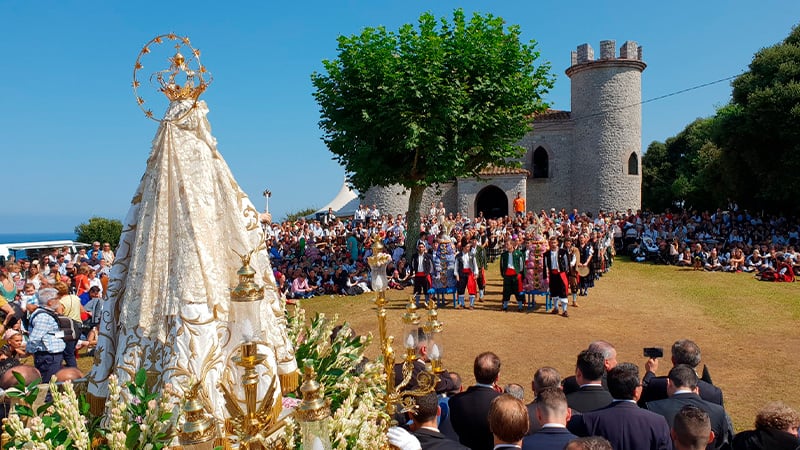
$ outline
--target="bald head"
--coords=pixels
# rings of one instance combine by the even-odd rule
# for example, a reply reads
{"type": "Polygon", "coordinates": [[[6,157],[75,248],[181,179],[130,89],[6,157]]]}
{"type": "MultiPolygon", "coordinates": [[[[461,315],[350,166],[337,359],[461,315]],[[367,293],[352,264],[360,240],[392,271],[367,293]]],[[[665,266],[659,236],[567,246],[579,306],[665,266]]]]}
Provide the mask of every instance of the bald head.
{"type": "Polygon", "coordinates": [[[0,378],[0,388],[5,389],[11,388],[17,385],[17,381],[13,373],[19,373],[24,378],[26,386],[37,380],[41,380],[41,374],[35,367],[27,365],[20,365],[7,370],[0,378]]]}
{"type": "Polygon", "coordinates": [[[54,374],[55,381],[59,382],[68,381],[73,381],[84,377],[83,373],[79,369],[72,367],[64,367],[54,374]]]}
{"type": "Polygon", "coordinates": [[[609,371],[618,364],[617,359],[617,353],[615,347],[609,342],[602,340],[598,340],[590,343],[587,349],[589,351],[602,353],[604,360],[605,371],[609,371]]]}

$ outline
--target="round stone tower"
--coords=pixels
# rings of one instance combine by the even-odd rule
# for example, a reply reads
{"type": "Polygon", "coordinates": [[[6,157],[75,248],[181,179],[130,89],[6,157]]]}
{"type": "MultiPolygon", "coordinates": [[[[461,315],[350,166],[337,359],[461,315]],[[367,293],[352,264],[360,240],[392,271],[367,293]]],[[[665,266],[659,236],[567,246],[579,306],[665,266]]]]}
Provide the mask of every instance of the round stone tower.
{"type": "Polygon", "coordinates": [[[584,211],[623,211],[629,208],[635,210],[641,208],[641,75],[646,66],[642,59],[642,48],[632,41],[626,41],[620,48],[619,56],[616,55],[615,41],[608,40],[600,42],[600,57],[595,60],[593,47],[583,43],[571,55],[571,66],[565,71],[571,80],[571,117],[574,123],[574,150],[571,167],[571,177],[573,184],[571,207],[584,211]]]}

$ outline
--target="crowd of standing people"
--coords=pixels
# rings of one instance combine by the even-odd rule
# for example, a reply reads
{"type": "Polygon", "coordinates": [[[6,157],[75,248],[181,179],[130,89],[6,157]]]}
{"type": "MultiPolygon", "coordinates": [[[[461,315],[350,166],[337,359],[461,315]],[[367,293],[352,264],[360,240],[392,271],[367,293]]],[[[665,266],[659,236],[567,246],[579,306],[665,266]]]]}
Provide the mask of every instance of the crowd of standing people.
{"type": "Polygon", "coordinates": [[[278,286],[288,298],[306,298],[316,295],[356,295],[371,289],[368,259],[378,247],[392,258],[386,269],[390,288],[401,289],[412,286],[417,300],[435,298],[440,307],[451,305],[457,309],[472,309],[485,298],[486,271],[488,264],[500,257],[504,282],[503,309],[508,310],[511,297],[516,300],[517,310],[526,311],[534,307],[535,295],[553,297],[554,311],[566,315],[569,296],[573,306],[578,306],[578,297],[587,295],[590,288],[613,264],[615,223],[602,211],[596,217],[573,210],[529,212],[501,218],[465,217],[459,212],[449,212],[440,204],[433,204],[421,220],[420,237],[411,256],[405,253],[407,219],[404,215],[388,216],[380,213],[377,207],[361,205],[353,218],[340,219],[330,211],[317,218],[270,224],[267,230],[267,242],[278,286]],[[569,253],[563,263],[545,271],[544,255],[550,248],[549,238],[555,238],[559,249],[569,253]],[[551,279],[555,279],[556,292],[554,296],[550,291],[551,279]]]}
{"type": "MultiPolygon", "coordinates": [[[[554,367],[542,366],[535,369],[530,386],[535,399],[527,404],[523,403],[524,389],[520,384],[500,384],[501,359],[491,351],[481,353],[474,359],[473,372],[476,383],[465,390],[462,386],[460,374],[445,371],[439,374],[434,393],[414,396],[417,408],[398,419],[403,426],[390,430],[390,443],[403,450],[434,450],[438,449],[473,450],[509,449],[544,450],[798,450],[799,413],[783,402],[769,402],[756,414],[755,428],[735,433],[731,419],[725,408],[722,390],[713,384],[707,369],[701,367],[701,351],[698,344],[688,339],[678,339],[671,347],[671,367],[666,375],[657,376],[660,356],[654,355],[644,361],[644,374],[636,363],[619,362],[615,345],[603,340],[594,341],[577,354],[573,376],[563,377],[554,367]]],[[[426,356],[424,340],[417,347],[418,364],[425,364],[426,356]]]]}

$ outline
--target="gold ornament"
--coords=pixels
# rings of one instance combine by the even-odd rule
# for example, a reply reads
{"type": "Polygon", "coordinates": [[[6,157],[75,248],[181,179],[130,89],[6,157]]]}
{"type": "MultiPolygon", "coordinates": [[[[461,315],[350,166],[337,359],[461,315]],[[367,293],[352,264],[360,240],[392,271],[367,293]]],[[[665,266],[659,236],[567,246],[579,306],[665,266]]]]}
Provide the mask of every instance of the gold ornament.
{"type": "Polygon", "coordinates": [[[213,79],[205,67],[200,62],[200,50],[192,47],[188,37],[180,37],[173,33],[157,36],[149,41],[138,54],[134,67],[132,86],[137,103],[148,118],[155,120],[151,110],[146,110],[142,107],[144,100],[138,93],[140,82],[137,77],[139,71],[144,67],[141,61],[143,56],[151,53],[153,45],[159,45],[165,42],[164,37],[169,41],[175,41],[175,54],[168,59],[170,66],[166,69],[153,73],[149,79],[158,83],[158,90],[165,94],[170,101],[193,100],[192,106],[181,116],[174,120],[180,120],[195,108],[199,97],[207,88],[213,79]],[[180,51],[185,47],[191,56],[188,60],[180,51]]]}

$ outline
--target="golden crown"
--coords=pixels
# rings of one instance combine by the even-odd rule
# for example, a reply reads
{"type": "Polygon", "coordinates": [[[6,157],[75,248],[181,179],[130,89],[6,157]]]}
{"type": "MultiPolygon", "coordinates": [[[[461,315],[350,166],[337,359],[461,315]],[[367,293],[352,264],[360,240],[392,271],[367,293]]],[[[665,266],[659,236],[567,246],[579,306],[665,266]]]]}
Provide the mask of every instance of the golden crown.
{"type": "Polygon", "coordinates": [[[142,60],[145,54],[149,54],[154,46],[169,42],[174,43],[175,54],[167,59],[170,64],[168,68],[154,73],[150,76],[150,82],[158,84],[158,90],[165,94],[170,101],[183,100],[194,100],[193,108],[197,103],[197,99],[207,88],[213,79],[210,74],[200,61],[200,51],[192,47],[189,38],[185,36],[181,37],[173,33],[156,36],[146,44],[138,54],[134,68],[132,85],[137,103],[147,117],[156,120],[151,109],[144,108],[145,100],[137,93],[141,83],[137,77],[138,73],[143,67],[142,60]],[[182,49],[189,55],[188,59],[181,53],[182,49]]]}

